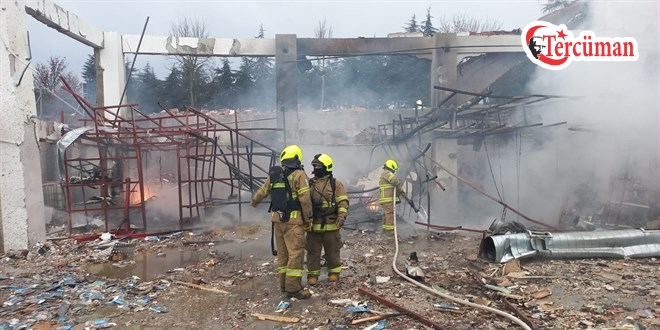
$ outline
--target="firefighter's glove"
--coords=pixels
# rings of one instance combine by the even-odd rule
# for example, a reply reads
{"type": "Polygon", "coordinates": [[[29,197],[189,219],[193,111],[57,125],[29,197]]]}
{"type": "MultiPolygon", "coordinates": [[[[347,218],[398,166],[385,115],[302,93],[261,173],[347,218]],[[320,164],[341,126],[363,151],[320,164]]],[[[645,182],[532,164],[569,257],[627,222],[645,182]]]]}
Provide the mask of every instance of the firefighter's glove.
{"type": "Polygon", "coordinates": [[[415,210],[417,209],[415,203],[411,200],[409,201],[411,208],[413,208],[415,210]]]}
{"type": "Polygon", "coordinates": [[[256,208],[258,204],[259,203],[253,200],[251,200],[250,205],[254,208],[256,208]]]}
{"type": "Polygon", "coordinates": [[[313,222],[305,222],[304,225],[304,230],[307,232],[311,232],[313,227],[313,222]]]}
{"type": "Polygon", "coordinates": [[[337,224],[338,228],[342,228],[344,224],[345,220],[345,218],[343,217],[338,217],[337,220],[337,224]]]}

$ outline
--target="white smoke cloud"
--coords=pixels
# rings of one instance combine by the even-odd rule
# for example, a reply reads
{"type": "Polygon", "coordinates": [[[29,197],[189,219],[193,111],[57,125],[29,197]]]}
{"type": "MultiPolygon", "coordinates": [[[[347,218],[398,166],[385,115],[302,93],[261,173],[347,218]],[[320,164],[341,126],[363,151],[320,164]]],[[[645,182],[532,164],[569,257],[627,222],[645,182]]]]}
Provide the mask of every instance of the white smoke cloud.
{"type": "MultiPolygon", "coordinates": [[[[534,128],[523,131],[520,141],[515,137],[503,137],[487,140],[492,165],[484,165],[487,176],[482,182],[488,192],[496,196],[495,184],[510,204],[531,217],[552,225],[557,225],[563,205],[570,207],[577,201],[576,190],[580,184],[586,184],[594,189],[600,206],[609,199],[622,199],[612,194],[612,179],[627,176],[649,188],[656,188],[660,182],[660,122],[658,41],[660,33],[658,2],[598,2],[589,2],[589,12],[583,29],[593,31],[598,37],[634,37],[638,43],[640,56],[637,62],[573,62],[565,69],[556,72],[537,67],[528,87],[529,94],[551,94],[577,97],[569,101],[547,102],[527,111],[539,115],[545,125],[567,120],[567,125],[550,128],[534,128]]],[[[516,216],[509,211],[507,219],[516,220],[516,216]]],[[[485,207],[493,213],[500,206],[485,207]]]]}

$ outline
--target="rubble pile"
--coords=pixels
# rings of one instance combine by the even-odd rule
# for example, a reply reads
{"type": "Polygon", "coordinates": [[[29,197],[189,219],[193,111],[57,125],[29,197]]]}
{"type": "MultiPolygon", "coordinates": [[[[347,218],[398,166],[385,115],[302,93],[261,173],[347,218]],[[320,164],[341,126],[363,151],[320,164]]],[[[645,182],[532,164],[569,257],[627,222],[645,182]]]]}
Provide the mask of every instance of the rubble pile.
{"type": "MultiPolygon", "coordinates": [[[[202,232],[184,232],[163,236],[101,240],[77,243],[72,239],[53,240],[26,251],[11,251],[0,258],[0,329],[71,329],[117,327],[170,327],[234,329],[427,329],[431,323],[446,329],[509,329],[518,327],[503,317],[430,294],[403,280],[391,269],[394,245],[393,236],[357,230],[342,232],[345,243],[342,253],[344,268],[339,283],[327,283],[327,274],[323,273],[309,300],[288,299],[278,290],[275,258],[270,252],[270,226],[263,225],[202,232]],[[140,262],[143,254],[157,259],[166,270],[159,273],[147,270],[139,276],[128,271],[108,275],[91,273],[89,264],[100,264],[117,269],[130,269],[140,262]],[[192,262],[169,265],[170,259],[184,253],[193,253],[197,256],[192,262]],[[121,243],[120,248],[114,248],[110,243],[121,243]]],[[[504,264],[492,263],[478,255],[481,236],[408,230],[399,234],[398,268],[415,265],[417,280],[449,296],[501,310],[530,323],[535,329],[652,329],[660,326],[656,318],[660,302],[657,273],[660,268],[660,262],[654,258],[632,259],[513,260],[504,264]]]]}

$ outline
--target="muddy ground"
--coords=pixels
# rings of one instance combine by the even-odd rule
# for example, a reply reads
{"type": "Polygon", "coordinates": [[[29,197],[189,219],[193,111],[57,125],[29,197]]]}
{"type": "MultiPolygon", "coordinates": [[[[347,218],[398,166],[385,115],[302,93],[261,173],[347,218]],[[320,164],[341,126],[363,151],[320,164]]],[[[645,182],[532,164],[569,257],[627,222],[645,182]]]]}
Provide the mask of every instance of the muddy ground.
{"type": "MultiPolygon", "coordinates": [[[[270,225],[244,225],[232,228],[186,231],[167,235],[130,240],[94,241],[77,243],[72,239],[51,240],[28,251],[10,251],[0,259],[0,329],[74,329],[111,327],[122,329],[362,329],[374,325],[378,320],[352,326],[351,321],[376,315],[371,312],[348,312],[347,307],[357,307],[385,313],[397,312],[360,292],[361,288],[401,305],[447,329],[511,329],[522,328],[506,318],[433,295],[401,279],[391,270],[395,244],[393,236],[358,230],[343,231],[344,247],[342,257],[345,267],[339,283],[328,283],[326,273],[322,274],[320,284],[312,288],[313,297],[305,301],[287,299],[279,291],[275,270],[275,258],[270,252],[270,225]],[[288,318],[296,323],[259,320],[254,313],[288,318]],[[291,306],[284,311],[275,311],[282,300],[291,306]],[[114,250],[109,244],[118,243],[114,250]]],[[[509,269],[477,257],[481,234],[429,232],[400,225],[398,267],[403,270],[410,252],[417,252],[426,285],[451,296],[512,313],[505,303],[501,294],[478,281],[505,289],[506,299],[539,329],[659,329],[660,298],[657,284],[660,262],[655,259],[620,260],[604,259],[557,260],[525,260],[520,263],[521,269],[509,269]]],[[[430,328],[409,316],[389,317],[376,329],[422,329],[430,328]]]]}

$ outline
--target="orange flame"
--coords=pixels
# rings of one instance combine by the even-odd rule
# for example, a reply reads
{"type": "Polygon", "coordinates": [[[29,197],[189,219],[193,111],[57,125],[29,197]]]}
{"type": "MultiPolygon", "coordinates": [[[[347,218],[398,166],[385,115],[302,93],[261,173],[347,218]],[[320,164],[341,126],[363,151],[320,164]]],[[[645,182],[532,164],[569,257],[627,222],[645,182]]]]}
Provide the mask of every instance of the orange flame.
{"type": "Polygon", "coordinates": [[[146,201],[155,196],[155,193],[150,189],[146,186],[143,187],[144,194],[144,198],[141,198],[141,195],[139,190],[133,191],[131,193],[131,205],[139,205],[145,201],[146,201]]]}

